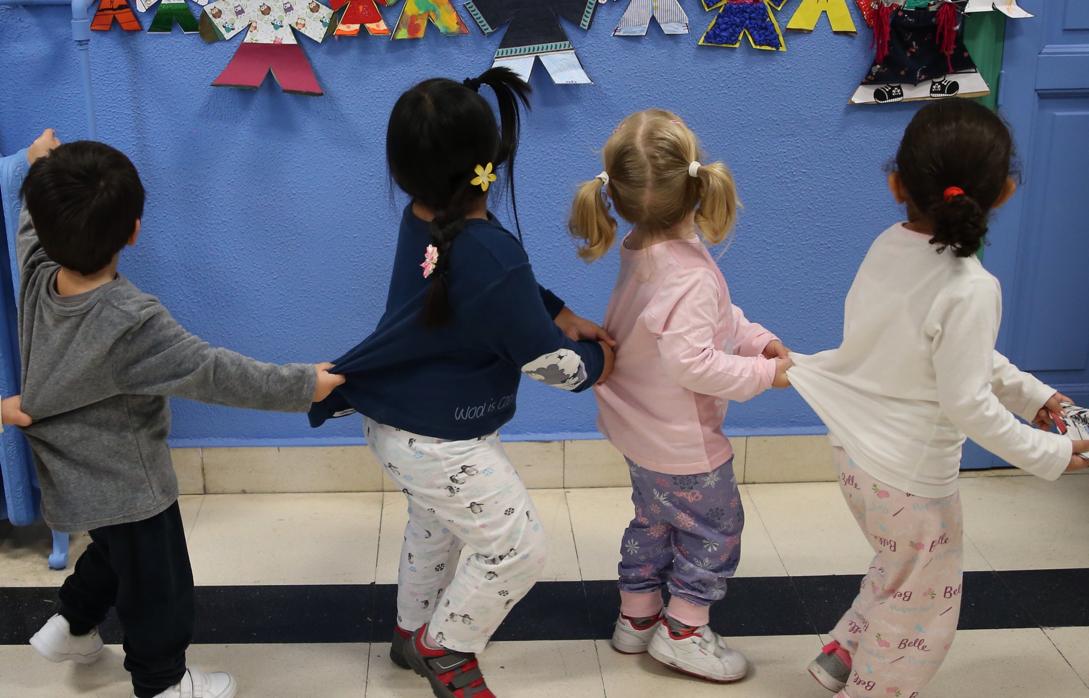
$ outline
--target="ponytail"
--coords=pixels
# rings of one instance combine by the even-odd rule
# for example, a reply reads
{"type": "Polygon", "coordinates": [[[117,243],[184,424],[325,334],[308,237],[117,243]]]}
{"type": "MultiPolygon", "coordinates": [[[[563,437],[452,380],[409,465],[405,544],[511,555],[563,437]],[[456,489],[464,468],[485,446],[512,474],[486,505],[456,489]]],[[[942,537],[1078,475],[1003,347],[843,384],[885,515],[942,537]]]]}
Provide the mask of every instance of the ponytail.
{"type": "Polygon", "coordinates": [[[597,260],[609,251],[615,239],[617,228],[617,222],[611,214],[607,200],[608,184],[599,177],[581,184],[574,199],[567,228],[574,237],[584,242],[579,246],[578,254],[584,261],[591,262],[597,260]]]}
{"type": "Polygon", "coordinates": [[[452,313],[449,272],[454,241],[465,227],[467,214],[478,205],[488,189],[473,183],[474,168],[492,165],[493,169],[506,165],[511,202],[520,239],[513,168],[520,134],[520,107],[529,108],[530,87],[508,68],[492,68],[477,77],[459,83],[446,79],[431,79],[418,84],[402,95],[391,113],[387,134],[387,159],[392,179],[417,202],[435,212],[430,227],[431,244],[438,250],[438,260],[428,277],[429,286],[420,317],[429,328],[448,324],[452,313]],[[494,90],[499,114],[499,123],[490,105],[477,93],[483,84],[494,90]]]}
{"type": "Polygon", "coordinates": [[[723,163],[718,162],[700,166],[698,171],[699,187],[699,202],[696,212],[696,222],[705,240],[711,244],[721,243],[733,228],[737,219],[740,203],[731,171],[723,163]]]}
{"type": "Polygon", "coordinates": [[[928,216],[932,223],[933,233],[931,243],[937,246],[939,254],[950,248],[957,257],[969,257],[978,253],[982,248],[988,228],[987,212],[981,207],[977,201],[957,188],[958,193],[944,198],[930,208],[928,216]]]}

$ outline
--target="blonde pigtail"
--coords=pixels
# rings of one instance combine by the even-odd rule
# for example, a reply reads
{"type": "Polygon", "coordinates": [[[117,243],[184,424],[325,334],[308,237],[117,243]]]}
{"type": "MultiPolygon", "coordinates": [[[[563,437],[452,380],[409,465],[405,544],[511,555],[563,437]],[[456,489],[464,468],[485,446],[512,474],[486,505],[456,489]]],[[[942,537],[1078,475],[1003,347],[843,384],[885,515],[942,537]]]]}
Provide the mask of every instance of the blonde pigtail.
{"type": "Polygon", "coordinates": [[[599,178],[595,178],[580,185],[572,206],[568,227],[572,236],[581,241],[578,253],[583,260],[590,262],[598,259],[607,253],[615,240],[617,228],[617,222],[611,214],[606,197],[608,185],[599,178]]]}
{"type": "Polygon", "coordinates": [[[728,235],[735,225],[741,205],[737,193],[733,176],[730,170],[721,162],[701,166],[698,173],[700,194],[698,207],[696,211],[696,221],[706,241],[711,244],[721,243],[728,235]]]}

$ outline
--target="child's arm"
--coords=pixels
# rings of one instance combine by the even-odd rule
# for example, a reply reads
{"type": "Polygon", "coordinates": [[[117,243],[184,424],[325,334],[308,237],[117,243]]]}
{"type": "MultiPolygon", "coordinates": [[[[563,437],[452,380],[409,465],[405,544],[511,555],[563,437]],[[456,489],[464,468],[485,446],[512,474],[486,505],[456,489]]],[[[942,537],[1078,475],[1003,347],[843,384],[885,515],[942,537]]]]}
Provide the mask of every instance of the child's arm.
{"type": "MultiPolygon", "coordinates": [[[[790,366],[789,359],[770,359],[759,355],[763,348],[749,357],[728,353],[715,344],[715,330],[719,321],[720,293],[717,282],[708,270],[695,270],[676,275],[664,284],[644,315],[649,330],[658,337],[659,353],[667,374],[681,386],[694,392],[737,401],[746,401],[774,386],[786,386],[785,372],[790,366]]],[[[751,338],[749,349],[756,345],[751,338]]]]}
{"type": "Polygon", "coordinates": [[[736,354],[745,357],[763,356],[768,359],[781,358],[786,358],[790,351],[784,346],[777,336],[759,324],[747,320],[742,310],[735,305],[731,305],[731,310],[736,338],[736,354]]]}
{"type": "Polygon", "coordinates": [[[525,264],[510,271],[480,294],[467,312],[486,328],[485,339],[496,353],[507,358],[529,377],[554,387],[575,392],[582,391],[606,377],[606,346],[595,341],[574,341],[565,335],[550,316],[529,265],[525,264]]]}
{"type": "Polygon", "coordinates": [[[998,374],[1009,377],[1009,370],[995,363],[994,343],[999,322],[999,292],[994,280],[982,279],[936,304],[928,320],[932,341],[933,359],[939,402],[947,417],[969,437],[985,448],[1011,464],[1046,479],[1057,479],[1072,462],[1072,442],[1064,437],[1039,431],[1017,421],[998,399],[992,384],[998,374]]]}
{"type": "MultiPolygon", "coordinates": [[[[16,244],[17,257],[24,279],[29,278],[29,272],[40,263],[49,259],[42,249],[32,221],[26,206],[22,204],[18,222],[16,244]]],[[[29,167],[40,158],[47,155],[60,144],[53,129],[47,129],[26,149],[24,159],[16,168],[6,175],[2,184],[16,192],[21,188],[29,167]]]]}
{"type": "Polygon", "coordinates": [[[185,330],[160,303],[150,301],[140,313],[140,321],[118,342],[115,378],[120,393],[184,397],[204,402],[254,409],[303,412],[309,409],[311,403],[324,400],[345,377],[327,373],[328,365],[293,364],[279,365],[264,363],[222,348],[212,346],[185,330]]]}
{"type": "MultiPolygon", "coordinates": [[[[1050,402],[1058,403],[1061,397],[1054,388],[1047,385],[1035,377],[1018,369],[1003,355],[996,351],[994,355],[994,374],[992,380],[992,389],[999,401],[1010,411],[1029,422],[1033,422],[1044,428],[1051,428],[1050,415],[1046,424],[1040,424],[1041,412],[1046,412],[1045,406],[1050,402]]],[[[1054,412],[1060,412],[1059,404],[1054,404],[1054,412]]]]}

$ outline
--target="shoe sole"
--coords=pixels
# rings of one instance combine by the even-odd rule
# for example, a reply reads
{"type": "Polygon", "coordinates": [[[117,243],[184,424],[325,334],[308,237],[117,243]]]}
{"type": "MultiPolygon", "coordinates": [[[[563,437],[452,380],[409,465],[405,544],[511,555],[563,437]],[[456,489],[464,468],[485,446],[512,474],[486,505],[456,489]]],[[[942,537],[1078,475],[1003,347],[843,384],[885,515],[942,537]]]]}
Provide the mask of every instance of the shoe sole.
{"type": "Polygon", "coordinates": [[[225,692],[220,695],[219,698],[236,698],[238,690],[238,685],[233,675],[231,675],[229,684],[225,692]]]}
{"type": "Polygon", "coordinates": [[[37,634],[30,639],[29,643],[37,652],[41,656],[47,660],[56,663],[62,663],[70,661],[77,664],[84,665],[89,665],[98,661],[106,649],[102,645],[97,651],[91,654],[78,654],[60,653],[47,649],[37,635],[37,634]]]}
{"type": "Polygon", "coordinates": [[[726,684],[735,683],[745,678],[748,674],[748,669],[737,675],[724,677],[720,678],[716,677],[711,677],[680,665],[673,658],[661,656],[652,647],[647,649],[651,657],[672,670],[682,674],[708,682],[718,684],[726,684]]]}
{"type": "MultiPolygon", "coordinates": [[[[406,670],[411,670],[412,668],[405,656],[403,649],[403,642],[401,646],[395,643],[391,645],[389,657],[392,663],[399,668],[406,670]]],[[[404,641],[405,642],[411,641],[411,638],[404,641]]]]}
{"type": "Polygon", "coordinates": [[[814,662],[808,668],[808,672],[813,679],[824,688],[833,693],[837,693],[843,690],[846,686],[846,682],[841,682],[827,673],[824,669],[814,662]]]}

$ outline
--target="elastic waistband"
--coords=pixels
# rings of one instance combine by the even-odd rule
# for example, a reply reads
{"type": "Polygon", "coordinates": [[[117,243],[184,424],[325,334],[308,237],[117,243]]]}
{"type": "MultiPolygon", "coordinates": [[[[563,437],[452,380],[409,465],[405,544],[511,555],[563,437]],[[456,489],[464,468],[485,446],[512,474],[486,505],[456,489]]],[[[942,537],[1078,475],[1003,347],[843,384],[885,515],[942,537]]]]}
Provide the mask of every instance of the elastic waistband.
{"type": "Polygon", "coordinates": [[[368,417],[364,417],[365,434],[367,430],[381,430],[388,433],[397,433],[402,434],[420,443],[429,444],[443,444],[458,443],[459,441],[468,442],[489,440],[498,438],[499,432],[493,432],[487,435],[476,438],[459,440],[449,439],[443,439],[419,434],[378,422],[368,417]]]}

